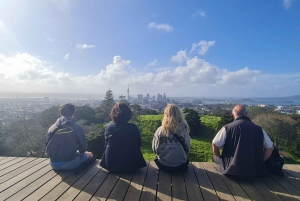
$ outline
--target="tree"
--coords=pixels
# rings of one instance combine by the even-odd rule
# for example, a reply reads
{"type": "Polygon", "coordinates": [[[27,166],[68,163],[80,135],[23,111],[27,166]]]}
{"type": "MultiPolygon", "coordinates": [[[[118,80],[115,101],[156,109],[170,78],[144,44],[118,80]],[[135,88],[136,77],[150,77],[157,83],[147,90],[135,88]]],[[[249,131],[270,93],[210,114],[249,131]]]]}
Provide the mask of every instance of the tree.
{"type": "Polygon", "coordinates": [[[103,100],[101,105],[97,108],[96,109],[96,116],[98,123],[102,123],[109,122],[110,120],[109,113],[110,115],[111,110],[115,103],[112,91],[109,89],[106,93],[104,100],[103,100]]]}
{"type": "Polygon", "coordinates": [[[38,120],[41,125],[44,129],[48,129],[60,116],[60,112],[59,111],[58,106],[53,106],[41,112],[38,116],[38,120]]]}
{"type": "Polygon", "coordinates": [[[282,148],[286,150],[290,150],[295,149],[295,141],[297,137],[296,127],[295,127],[297,122],[289,116],[287,115],[276,113],[265,113],[267,114],[262,114],[256,115],[254,119],[253,117],[253,122],[261,126],[267,133],[272,140],[275,146],[279,148],[282,148]]]}
{"type": "Polygon", "coordinates": [[[81,120],[86,120],[85,124],[86,123],[88,125],[92,124],[97,122],[96,116],[96,112],[95,111],[92,107],[86,106],[76,106],[75,109],[76,107],[75,119],[76,121],[81,120]]]}
{"type": "Polygon", "coordinates": [[[201,131],[200,121],[200,117],[198,113],[195,110],[187,108],[184,108],[183,111],[186,120],[190,128],[190,134],[193,135],[200,135],[201,131]]]}

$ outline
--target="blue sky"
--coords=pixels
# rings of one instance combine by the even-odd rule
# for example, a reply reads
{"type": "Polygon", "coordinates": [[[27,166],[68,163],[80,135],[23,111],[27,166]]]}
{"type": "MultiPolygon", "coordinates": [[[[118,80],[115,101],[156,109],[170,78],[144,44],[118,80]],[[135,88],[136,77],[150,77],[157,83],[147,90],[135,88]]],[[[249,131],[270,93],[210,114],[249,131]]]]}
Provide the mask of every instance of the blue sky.
{"type": "Polygon", "coordinates": [[[104,94],[109,88],[117,95],[125,94],[129,83],[131,95],[151,93],[149,94],[165,93],[169,96],[230,97],[274,97],[300,94],[300,0],[244,1],[220,1],[212,0],[208,1],[158,0],[91,0],[87,1],[71,0],[45,0],[41,1],[1,0],[0,8],[0,92],[30,93],[31,92],[104,94]]]}

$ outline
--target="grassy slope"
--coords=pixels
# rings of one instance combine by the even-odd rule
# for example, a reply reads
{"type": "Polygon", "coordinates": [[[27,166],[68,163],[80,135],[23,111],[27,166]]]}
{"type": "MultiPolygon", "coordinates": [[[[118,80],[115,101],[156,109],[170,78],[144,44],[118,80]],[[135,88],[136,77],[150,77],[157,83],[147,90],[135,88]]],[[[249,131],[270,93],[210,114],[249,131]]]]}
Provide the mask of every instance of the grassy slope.
{"type": "MultiPolygon", "coordinates": [[[[211,142],[217,130],[217,126],[220,119],[219,117],[205,116],[201,117],[202,127],[201,136],[199,137],[191,136],[191,150],[189,154],[189,161],[211,161],[212,155],[211,142]]],[[[142,135],[142,141],[143,143],[142,148],[142,152],[146,160],[152,160],[156,157],[151,148],[153,135],[157,128],[161,125],[161,121],[164,115],[144,115],[140,117],[139,129],[140,128],[142,135]]]]}

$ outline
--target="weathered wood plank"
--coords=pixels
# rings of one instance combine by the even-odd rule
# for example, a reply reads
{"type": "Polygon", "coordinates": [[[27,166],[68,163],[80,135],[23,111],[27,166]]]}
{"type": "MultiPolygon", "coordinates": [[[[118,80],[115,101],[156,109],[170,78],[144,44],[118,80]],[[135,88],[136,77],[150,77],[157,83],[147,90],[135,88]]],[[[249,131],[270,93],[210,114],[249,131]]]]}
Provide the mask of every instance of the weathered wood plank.
{"type": "Polygon", "coordinates": [[[293,185],[298,189],[300,190],[300,174],[297,173],[291,170],[286,170],[288,169],[284,170],[284,174],[285,173],[283,177],[286,180],[293,185]]]}
{"type": "Polygon", "coordinates": [[[23,157],[19,157],[15,159],[7,162],[1,165],[0,167],[0,171],[5,170],[3,169],[9,168],[14,165],[20,162],[21,161],[25,160],[27,158],[23,157]]]}
{"type": "Polygon", "coordinates": [[[285,164],[283,167],[283,169],[287,169],[295,171],[295,172],[300,173],[300,165],[292,164],[285,164]]]}
{"type": "MultiPolygon", "coordinates": [[[[16,200],[20,200],[26,197],[37,189],[39,188],[51,179],[57,175],[57,173],[49,168],[50,170],[50,171],[43,175],[39,177],[37,176],[39,175],[32,175],[32,177],[34,177],[38,180],[33,181],[33,182],[26,186],[15,194],[7,199],[8,200],[14,201],[16,200]]],[[[15,187],[16,186],[12,187],[15,188],[15,187]]]]}
{"type": "Polygon", "coordinates": [[[124,199],[124,201],[136,201],[140,199],[141,192],[143,187],[143,183],[144,183],[148,167],[149,166],[142,168],[136,171],[130,185],[128,190],[124,199]]]}
{"type": "Polygon", "coordinates": [[[180,201],[187,200],[187,194],[185,184],[183,172],[173,172],[172,175],[172,200],[176,201],[180,201]]]}
{"type": "Polygon", "coordinates": [[[104,181],[100,187],[96,192],[92,198],[91,201],[106,200],[112,191],[118,180],[119,180],[120,174],[118,174],[110,173],[106,179],[104,181]]]}
{"type": "Polygon", "coordinates": [[[209,163],[205,162],[203,163],[202,163],[211,181],[212,185],[213,185],[220,200],[235,200],[229,189],[228,189],[226,185],[216,170],[212,163],[209,163]]]}
{"type": "Polygon", "coordinates": [[[197,179],[199,185],[203,196],[204,200],[218,201],[219,200],[214,188],[211,183],[209,178],[204,168],[203,167],[202,163],[198,162],[192,162],[193,166],[197,179]]]}
{"type": "Polygon", "coordinates": [[[66,191],[64,193],[58,200],[73,200],[80,192],[92,179],[98,172],[101,168],[99,163],[97,162],[95,162],[87,172],[79,179],[66,191]]]}
{"type": "Polygon", "coordinates": [[[119,200],[123,200],[126,194],[129,187],[134,174],[133,173],[129,173],[127,174],[122,174],[114,188],[108,198],[109,201],[119,200]]]}
{"type": "Polygon", "coordinates": [[[48,165],[49,162],[46,160],[37,165],[25,171],[11,179],[6,181],[1,184],[0,188],[0,192],[1,192],[17,183],[22,180],[30,176],[41,169],[48,165]]]}
{"type": "Polygon", "coordinates": [[[188,166],[189,168],[187,169],[189,170],[184,172],[184,179],[186,184],[186,188],[188,200],[192,201],[194,200],[203,201],[203,198],[200,189],[200,187],[196,178],[195,172],[194,171],[193,164],[189,163],[188,166]]]}
{"type": "Polygon", "coordinates": [[[103,183],[104,181],[107,177],[109,173],[105,170],[102,168],[97,174],[88,184],[80,193],[74,200],[80,201],[85,200],[90,200],[90,199],[95,193],[98,189],[103,183]]]}
{"type": "Polygon", "coordinates": [[[59,172],[56,172],[56,176],[54,177],[50,180],[35,191],[25,198],[23,200],[29,201],[38,200],[42,198],[43,197],[55,187],[62,181],[73,173],[72,171],[63,171],[59,172]]]}
{"type": "MultiPolygon", "coordinates": [[[[142,188],[141,200],[145,201],[149,201],[156,200],[157,183],[158,179],[158,169],[154,161],[150,161],[149,164],[149,165],[143,189],[142,188]]],[[[157,200],[159,200],[158,198],[157,200]]]]}
{"type": "Polygon", "coordinates": [[[261,201],[266,200],[265,197],[261,194],[259,190],[254,187],[256,186],[253,186],[247,178],[243,177],[235,177],[236,180],[243,189],[248,196],[249,196],[251,200],[256,200],[261,201]]]}
{"type": "Polygon", "coordinates": [[[17,159],[17,157],[5,157],[4,159],[0,161],[0,167],[7,162],[17,159]]]}
{"type": "MultiPolygon", "coordinates": [[[[66,191],[79,179],[88,171],[90,167],[87,169],[85,169],[80,172],[76,175],[73,174],[73,172],[72,170],[70,176],[69,176],[52,189],[43,197],[42,196],[41,200],[49,201],[47,200],[55,200],[57,199],[66,191]]],[[[71,172],[70,171],[66,171],[69,172],[71,172]]]]}
{"type": "MultiPolygon", "coordinates": [[[[230,191],[234,197],[236,201],[243,200],[250,200],[250,199],[238,183],[237,184],[233,176],[227,176],[223,175],[217,171],[215,172],[218,173],[220,175],[227,187],[230,191]]],[[[211,164],[216,168],[218,166],[214,163],[211,164]]]]}
{"type": "Polygon", "coordinates": [[[248,178],[249,182],[261,193],[263,197],[265,197],[266,200],[271,201],[280,201],[281,199],[275,194],[271,191],[269,187],[264,184],[259,178],[248,178]]]}
{"type": "Polygon", "coordinates": [[[277,183],[282,187],[288,192],[293,195],[296,199],[300,200],[300,190],[298,189],[290,183],[283,177],[276,175],[274,175],[270,174],[270,177],[277,183]]]}
{"type": "Polygon", "coordinates": [[[282,200],[284,201],[288,201],[297,200],[296,198],[289,193],[283,188],[273,180],[269,177],[262,177],[264,178],[260,178],[278,197],[282,200]]]}
{"type": "Polygon", "coordinates": [[[172,177],[171,173],[166,172],[162,171],[159,171],[158,185],[157,190],[157,199],[159,199],[165,201],[171,201],[172,199],[171,194],[172,186],[171,177],[172,177]]]}
{"type": "Polygon", "coordinates": [[[37,158],[28,158],[12,165],[8,168],[6,168],[2,170],[0,170],[0,177],[10,172],[14,171],[14,170],[24,166],[25,165],[36,159],[37,158]]]}
{"type": "MultiPolygon", "coordinates": [[[[41,177],[48,172],[51,171],[51,167],[50,166],[46,166],[38,170],[29,176],[11,186],[10,186],[0,193],[0,200],[4,200],[8,198],[22,189],[26,187],[37,179],[41,177]]],[[[2,187],[3,183],[1,186],[2,187]]]]}

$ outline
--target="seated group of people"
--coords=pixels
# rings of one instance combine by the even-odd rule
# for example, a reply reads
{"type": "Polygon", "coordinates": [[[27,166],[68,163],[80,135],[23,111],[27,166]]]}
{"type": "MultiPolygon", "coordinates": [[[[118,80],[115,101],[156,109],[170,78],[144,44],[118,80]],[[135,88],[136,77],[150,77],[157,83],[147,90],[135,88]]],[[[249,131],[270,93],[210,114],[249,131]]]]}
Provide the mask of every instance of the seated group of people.
{"type": "MultiPolygon", "coordinates": [[[[213,140],[212,145],[214,154],[213,161],[218,164],[218,170],[223,174],[249,176],[262,176],[268,174],[264,163],[270,156],[273,150],[273,143],[263,129],[252,122],[247,116],[246,108],[242,105],[238,105],[233,108],[233,116],[235,120],[231,123],[224,126],[217,134],[213,140]],[[224,148],[220,155],[220,148],[224,148]]],[[[141,135],[137,126],[132,123],[128,123],[133,114],[131,110],[126,103],[118,102],[113,107],[110,114],[112,122],[107,125],[104,133],[105,139],[105,149],[100,164],[104,168],[111,172],[118,173],[124,173],[133,172],[143,167],[147,166],[140,149],[142,144],[141,135]]],[[[82,127],[75,122],[75,107],[71,104],[64,104],[59,107],[61,116],[49,129],[47,136],[47,144],[46,153],[50,160],[51,167],[55,170],[69,170],[78,168],[81,164],[88,163],[93,163],[95,160],[92,153],[87,151],[87,141],[82,127]]],[[[190,144],[189,127],[180,109],[175,104],[169,104],[165,109],[162,124],[154,133],[152,144],[152,149],[157,155],[154,161],[159,169],[163,171],[183,171],[188,169],[188,155],[190,148],[190,144]]]]}

